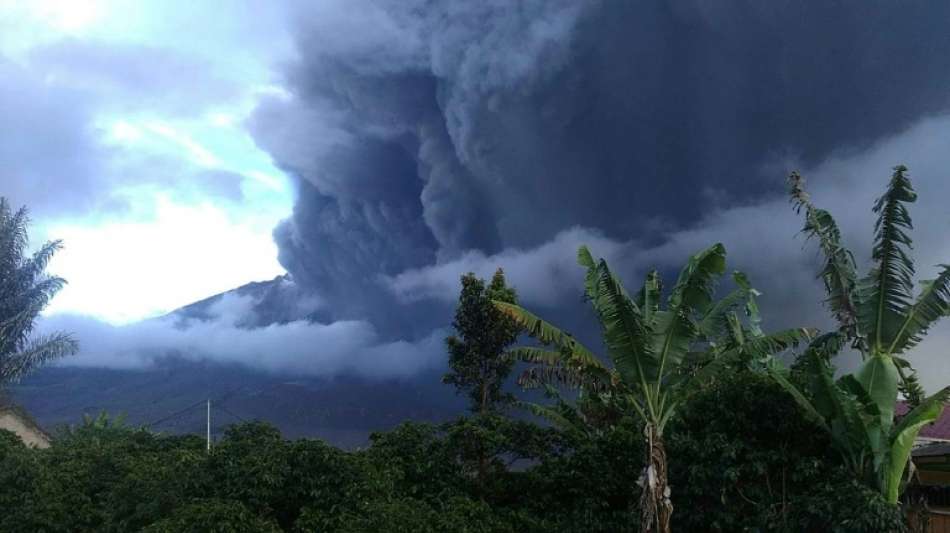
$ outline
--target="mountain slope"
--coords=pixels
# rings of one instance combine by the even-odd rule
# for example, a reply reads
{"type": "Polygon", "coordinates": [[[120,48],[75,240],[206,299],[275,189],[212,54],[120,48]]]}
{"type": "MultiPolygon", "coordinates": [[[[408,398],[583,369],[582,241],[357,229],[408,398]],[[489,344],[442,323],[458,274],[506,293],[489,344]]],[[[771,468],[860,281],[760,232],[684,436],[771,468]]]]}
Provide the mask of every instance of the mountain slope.
{"type": "MultiPolygon", "coordinates": [[[[262,419],[277,425],[287,437],[320,437],[340,446],[353,447],[365,443],[370,432],[390,428],[404,420],[443,421],[462,412],[464,404],[451,387],[440,384],[440,371],[430,371],[400,380],[379,381],[353,376],[326,378],[279,375],[238,365],[207,361],[194,362],[169,355],[147,368],[133,370],[60,366],[43,369],[10,389],[14,399],[29,410],[41,425],[49,429],[81,421],[83,415],[105,411],[113,415],[125,414],[129,423],[172,433],[205,433],[205,400],[212,399],[212,423],[215,434],[225,425],[243,419],[262,419]]],[[[183,327],[187,321],[214,319],[214,306],[228,295],[253,299],[253,309],[241,326],[252,328],[310,318],[315,306],[312,298],[300,292],[286,275],[269,281],[252,283],[183,307],[168,315],[181,320],[183,327]]]]}

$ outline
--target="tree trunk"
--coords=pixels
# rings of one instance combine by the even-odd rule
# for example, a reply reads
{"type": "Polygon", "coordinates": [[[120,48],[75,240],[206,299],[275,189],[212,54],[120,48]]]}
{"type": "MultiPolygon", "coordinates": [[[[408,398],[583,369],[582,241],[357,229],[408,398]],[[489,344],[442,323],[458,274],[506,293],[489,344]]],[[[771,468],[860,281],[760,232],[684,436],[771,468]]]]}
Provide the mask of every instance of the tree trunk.
{"type": "MultiPolygon", "coordinates": [[[[478,483],[480,488],[484,490],[488,474],[489,459],[486,448],[483,440],[478,447],[478,483]]],[[[483,362],[483,373],[480,385],[480,395],[479,414],[483,422],[485,416],[488,412],[488,386],[485,367],[483,362]]]]}
{"type": "Polygon", "coordinates": [[[642,488],[642,493],[640,502],[641,510],[641,533],[670,533],[670,521],[673,510],[668,483],[666,454],[662,437],[653,425],[648,423],[644,429],[644,433],[646,441],[644,471],[638,483],[642,488]]]}

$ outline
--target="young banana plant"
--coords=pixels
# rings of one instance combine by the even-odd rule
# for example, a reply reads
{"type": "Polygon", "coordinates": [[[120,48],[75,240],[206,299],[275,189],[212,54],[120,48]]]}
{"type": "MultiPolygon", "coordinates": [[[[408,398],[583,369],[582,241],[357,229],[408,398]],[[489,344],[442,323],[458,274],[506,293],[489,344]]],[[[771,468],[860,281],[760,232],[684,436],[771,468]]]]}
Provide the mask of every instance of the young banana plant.
{"type": "Polygon", "coordinates": [[[923,400],[907,414],[895,421],[894,412],[897,398],[899,377],[895,366],[879,356],[869,358],[856,373],[844,375],[836,381],[830,358],[846,341],[846,336],[839,331],[821,336],[814,340],[802,356],[805,383],[800,388],[790,379],[788,370],[775,359],[771,359],[768,370],[777,382],[791,394],[810,419],[831,436],[833,444],[857,478],[881,493],[888,502],[896,504],[905,484],[905,474],[914,442],[922,427],[938,418],[950,394],[950,386],[923,400]]]}
{"type": "Polygon", "coordinates": [[[905,358],[906,353],[920,342],[934,323],[950,312],[950,266],[943,265],[936,279],[922,282],[919,295],[913,296],[914,265],[910,255],[912,222],[906,204],[914,202],[917,197],[906,174],[906,166],[897,166],[883,195],[876,202],[872,210],[879,215],[875,225],[871,269],[863,278],[858,278],[852,254],[841,243],[840,231],[830,213],[814,206],[804,188],[804,181],[796,172],[791,175],[791,196],[797,210],[805,212],[805,233],[817,239],[826,262],[820,273],[828,295],[826,302],[839,324],[838,331],[815,340],[805,353],[808,391],[797,390],[777,361],[771,363],[770,372],[780,384],[788,390],[818,424],[830,433],[838,450],[859,476],[869,480],[892,504],[897,502],[913,442],[921,427],[939,417],[948,395],[946,388],[926,399],[912,368],[905,358]],[[835,381],[829,360],[847,343],[862,354],[863,363],[858,372],[835,381]],[[895,423],[895,408],[900,390],[914,409],[895,423]]]}
{"type": "MultiPolygon", "coordinates": [[[[726,251],[719,243],[692,256],[681,272],[663,307],[662,302],[662,284],[656,271],[648,274],[642,288],[631,298],[603,259],[596,262],[586,247],[580,247],[577,261],[586,268],[585,293],[598,318],[609,357],[610,366],[570,335],[520,307],[495,301],[497,308],[512,317],[532,336],[551,349],[521,348],[512,351],[512,356],[541,366],[529,370],[521,379],[522,384],[558,383],[579,387],[586,392],[612,395],[614,404],[627,406],[643,421],[646,444],[646,461],[641,483],[641,530],[647,532],[668,532],[672,509],[668,484],[664,430],[684,400],[728,362],[765,361],[767,357],[810,338],[811,330],[796,329],[765,336],[761,331],[754,299],[757,294],[741,273],[734,275],[738,289],[717,302],[713,298],[715,283],[724,274],[726,251]],[[736,310],[744,306],[746,319],[744,325],[736,310]]],[[[557,412],[561,421],[576,426],[577,416],[570,419],[557,412]]],[[[551,413],[540,408],[539,414],[551,413]]]]}
{"type": "Polygon", "coordinates": [[[817,240],[825,262],[820,274],[827,293],[826,303],[839,323],[839,330],[864,359],[879,356],[894,363],[900,379],[900,390],[913,406],[921,402],[924,395],[913,369],[904,355],[921,341],[930,327],[950,311],[950,265],[941,265],[936,279],[923,281],[918,296],[914,296],[914,263],[910,255],[912,221],[906,205],[916,201],[917,196],[907,176],[907,168],[902,165],[895,167],[885,193],[875,203],[873,210],[878,216],[875,226],[871,269],[865,276],[858,278],[853,254],[843,246],[839,229],[831,213],[814,206],[804,187],[804,179],[797,173],[792,173],[790,195],[796,210],[805,214],[804,234],[817,240]]]}

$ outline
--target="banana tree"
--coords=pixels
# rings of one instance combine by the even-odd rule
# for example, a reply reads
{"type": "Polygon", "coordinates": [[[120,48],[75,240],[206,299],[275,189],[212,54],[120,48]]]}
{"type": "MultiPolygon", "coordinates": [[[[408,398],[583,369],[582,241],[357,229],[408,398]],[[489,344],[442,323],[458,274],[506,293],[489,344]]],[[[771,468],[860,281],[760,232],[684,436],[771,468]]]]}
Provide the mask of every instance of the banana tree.
{"type": "Polygon", "coordinates": [[[857,478],[881,493],[888,502],[896,504],[906,481],[905,474],[914,442],[922,427],[938,418],[950,393],[950,386],[925,399],[907,414],[895,421],[894,414],[899,378],[895,366],[882,357],[874,356],[865,361],[856,373],[844,375],[836,381],[830,358],[846,341],[846,336],[836,332],[816,338],[802,356],[804,376],[802,386],[794,384],[787,369],[776,360],[771,359],[768,370],[777,382],[791,394],[810,419],[829,434],[836,449],[857,478]]]}
{"type": "Polygon", "coordinates": [[[922,282],[919,294],[915,298],[913,291],[914,264],[910,256],[912,222],[906,204],[915,202],[917,196],[906,174],[906,166],[896,166],[884,194],[875,203],[873,210],[878,216],[875,227],[871,269],[865,276],[858,278],[853,256],[841,243],[840,231],[830,213],[814,206],[804,188],[804,181],[796,172],[791,175],[791,198],[798,211],[805,213],[804,233],[817,239],[825,261],[819,276],[823,281],[828,297],[826,302],[840,326],[833,336],[820,337],[805,354],[811,360],[805,365],[810,383],[811,398],[789,381],[778,363],[772,362],[770,372],[802,405],[812,418],[831,433],[834,443],[858,475],[867,479],[891,502],[897,501],[913,441],[922,426],[938,418],[947,397],[946,388],[926,399],[913,369],[904,356],[922,340],[931,326],[950,311],[950,266],[944,265],[935,279],[922,282]],[[831,379],[829,359],[848,343],[862,354],[863,363],[859,371],[835,382],[831,379]],[[895,424],[894,419],[899,390],[914,409],[895,424]]]}
{"type": "MultiPolygon", "coordinates": [[[[672,508],[667,480],[667,460],[664,442],[664,430],[686,397],[729,361],[763,360],[768,355],[782,351],[810,337],[810,330],[796,329],[765,336],[761,331],[754,299],[757,294],[742,274],[735,274],[737,289],[719,301],[713,299],[715,283],[724,274],[726,251],[719,243],[693,256],[682,270],[663,308],[661,279],[655,271],[648,274],[642,288],[631,298],[603,259],[595,261],[586,247],[580,247],[577,261],[586,268],[585,293],[600,322],[604,341],[612,367],[571,336],[519,306],[495,301],[497,307],[520,323],[528,333],[550,349],[532,347],[513,350],[511,356],[540,366],[529,369],[520,381],[522,385],[554,382],[580,387],[583,393],[610,396],[611,403],[628,408],[643,421],[646,446],[645,468],[641,481],[641,531],[668,532],[672,508]],[[744,307],[743,320],[737,311],[744,307]]],[[[578,418],[567,419],[562,411],[553,413],[555,419],[576,426],[578,418]]],[[[537,409],[537,414],[552,414],[551,410],[537,409]]]]}

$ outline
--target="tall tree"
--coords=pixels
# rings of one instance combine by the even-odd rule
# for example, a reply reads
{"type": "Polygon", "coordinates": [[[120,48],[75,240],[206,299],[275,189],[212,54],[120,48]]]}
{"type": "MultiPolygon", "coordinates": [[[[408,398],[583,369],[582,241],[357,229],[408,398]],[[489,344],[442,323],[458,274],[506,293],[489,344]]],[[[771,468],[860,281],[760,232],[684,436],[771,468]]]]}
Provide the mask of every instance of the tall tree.
{"type": "Polygon", "coordinates": [[[512,396],[503,391],[503,384],[512,371],[513,361],[505,355],[506,349],[515,342],[521,329],[517,322],[494,307],[491,301],[495,300],[513,304],[517,303],[516,290],[507,286],[503,271],[499,268],[488,285],[472,273],[464,274],[461,279],[461,291],[453,325],[457,333],[446,339],[449,356],[450,372],[443,377],[443,382],[454,385],[459,391],[467,394],[471,401],[470,410],[483,416],[495,412],[512,401],[512,396]]]}
{"type": "Polygon", "coordinates": [[[942,265],[936,279],[920,282],[919,295],[914,295],[914,264],[910,255],[912,222],[907,206],[918,198],[902,164],[895,168],[884,194],[875,203],[872,211],[878,215],[875,225],[871,268],[865,276],[858,278],[852,254],[841,243],[840,232],[831,214],[814,206],[804,188],[804,180],[796,172],[790,176],[792,201],[805,215],[805,233],[818,240],[826,262],[820,274],[828,294],[826,302],[839,323],[838,331],[816,339],[805,355],[806,386],[801,390],[787,378],[785,370],[776,361],[772,366],[772,374],[795,398],[815,421],[828,430],[839,451],[860,478],[882,493],[889,502],[896,503],[901,492],[913,442],[922,427],[939,417],[950,392],[950,386],[927,399],[906,356],[924,337],[931,326],[950,312],[950,266],[942,265]],[[863,363],[857,373],[846,375],[835,381],[830,359],[847,343],[862,354],[863,363]],[[894,419],[900,390],[914,409],[899,420],[894,419]]]}
{"type": "MultiPolygon", "coordinates": [[[[585,246],[578,251],[578,262],[587,269],[585,292],[599,319],[605,344],[613,367],[609,367],[573,337],[518,306],[504,302],[495,302],[497,307],[519,322],[531,335],[554,350],[530,347],[511,350],[516,359],[542,365],[527,371],[519,380],[521,384],[558,382],[581,387],[585,391],[610,397],[610,401],[637,415],[644,425],[645,449],[645,466],[641,481],[640,531],[669,533],[672,506],[667,478],[667,459],[664,441],[664,430],[684,400],[726,363],[760,363],[770,355],[784,350],[811,336],[811,330],[795,329],[767,335],[761,332],[755,298],[758,294],[740,272],[733,275],[738,289],[717,301],[713,299],[715,283],[724,273],[726,251],[720,243],[690,257],[663,306],[661,281],[656,271],[648,274],[642,288],[631,298],[603,259],[596,262],[585,246]],[[744,309],[745,321],[740,316],[739,308],[744,309]]],[[[578,417],[565,415],[560,409],[552,419],[569,427],[577,425],[578,417]]]]}
{"type": "Polygon", "coordinates": [[[40,336],[32,335],[36,318],[65,283],[62,278],[49,275],[45,271],[49,261],[61,247],[61,241],[47,242],[31,255],[27,255],[29,217],[25,207],[14,212],[6,198],[0,197],[0,386],[16,380],[48,361],[75,353],[78,347],[77,342],[68,334],[59,332],[40,336]]]}

